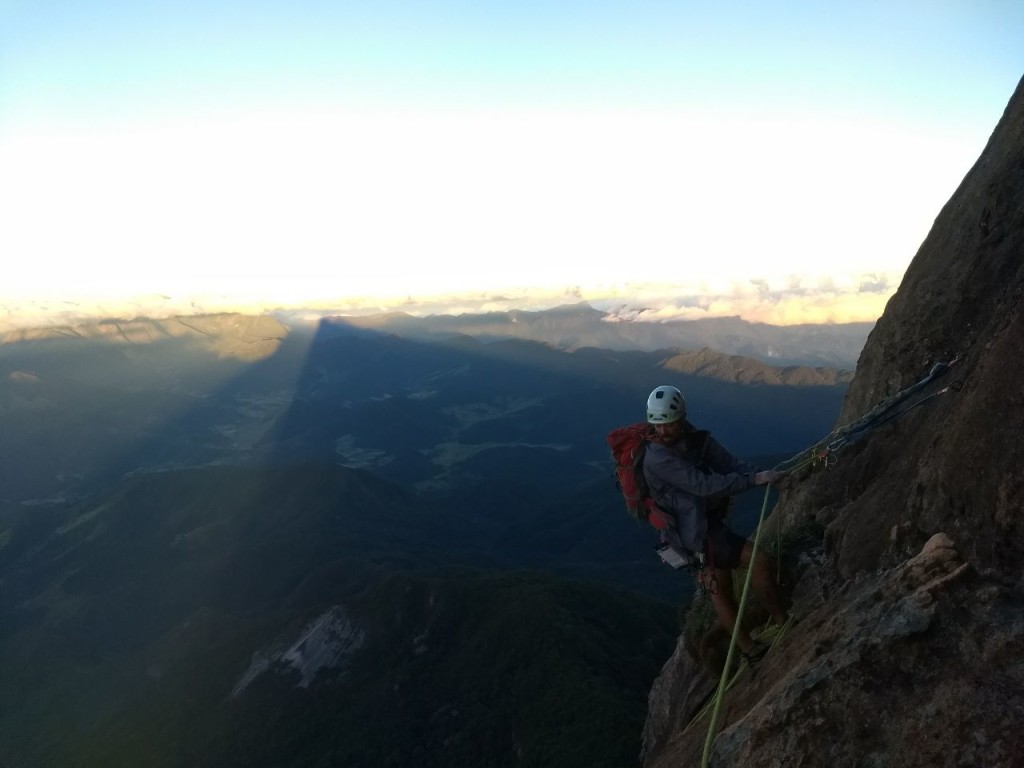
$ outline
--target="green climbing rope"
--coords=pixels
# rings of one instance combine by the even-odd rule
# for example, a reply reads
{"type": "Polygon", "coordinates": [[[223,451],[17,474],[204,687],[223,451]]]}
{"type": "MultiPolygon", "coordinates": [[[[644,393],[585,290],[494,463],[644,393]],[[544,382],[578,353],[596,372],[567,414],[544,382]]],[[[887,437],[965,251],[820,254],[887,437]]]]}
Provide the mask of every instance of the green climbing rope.
{"type": "Polygon", "coordinates": [[[739,628],[741,627],[760,539],[761,528],[768,505],[770,495],[771,485],[769,484],[766,489],[759,520],[753,542],[749,565],[746,574],[724,667],[713,703],[712,716],[704,748],[701,764],[701,768],[707,768],[711,750],[719,721],[721,704],[728,686],[729,672],[731,668],[736,646],[736,640],[739,628]]]}

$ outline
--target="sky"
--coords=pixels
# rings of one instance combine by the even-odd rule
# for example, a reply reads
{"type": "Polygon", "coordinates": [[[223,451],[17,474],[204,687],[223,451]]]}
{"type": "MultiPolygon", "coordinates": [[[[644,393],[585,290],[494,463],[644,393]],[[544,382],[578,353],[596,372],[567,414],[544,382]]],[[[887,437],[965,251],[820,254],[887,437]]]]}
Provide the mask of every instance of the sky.
{"type": "Polygon", "coordinates": [[[617,317],[654,320],[732,315],[773,323],[868,321],[878,318],[939,211],[978,157],[1024,71],[1024,4],[1016,0],[808,2],[569,1],[556,3],[422,0],[418,2],[52,0],[46,3],[0,1],[0,328],[105,316],[307,307],[353,313],[399,309],[413,312],[537,308],[585,300],[617,317]]]}

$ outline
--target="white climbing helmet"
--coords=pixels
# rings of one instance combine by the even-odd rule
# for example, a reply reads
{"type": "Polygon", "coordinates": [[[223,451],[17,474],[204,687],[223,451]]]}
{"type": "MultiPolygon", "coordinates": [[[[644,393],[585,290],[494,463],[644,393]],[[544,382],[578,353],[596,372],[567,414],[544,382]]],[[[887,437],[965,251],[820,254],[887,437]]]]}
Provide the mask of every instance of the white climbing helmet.
{"type": "Polygon", "coordinates": [[[648,397],[647,406],[647,421],[652,424],[665,423],[670,423],[684,418],[686,414],[685,400],[680,390],[672,386],[664,385],[654,389],[648,397]]]}

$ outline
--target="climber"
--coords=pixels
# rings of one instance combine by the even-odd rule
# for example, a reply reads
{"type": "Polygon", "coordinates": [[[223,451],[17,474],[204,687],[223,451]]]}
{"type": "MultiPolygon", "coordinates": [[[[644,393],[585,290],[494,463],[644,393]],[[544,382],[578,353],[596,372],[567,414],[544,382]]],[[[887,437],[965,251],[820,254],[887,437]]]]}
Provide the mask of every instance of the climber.
{"type": "MultiPolygon", "coordinates": [[[[703,582],[709,592],[718,620],[727,631],[734,632],[738,608],[732,585],[732,570],[750,564],[753,543],[730,530],[725,519],[731,497],[753,487],[777,483],[784,476],[775,470],[761,470],[736,458],[706,431],[697,429],[687,421],[685,400],[680,390],[672,386],[659,386],[652,391],[647,401],[647,421],[654,427],[655,437],[649,442],[644,458],[643,473],[651,495],[660,507],[672,515],[675,523],[663,534],[672,546],[690,553],[702,553],[704,562],[703,582]]],[[[782,627],[789,618],[782,604],[771,558],[759,552],[752,566],[751,583],[772,621],[782,627]]],[[[736,634],[737,645],[750,663],[758,660],[769,650],[767,645],[756,642],[742,626],[736,634]]]]}

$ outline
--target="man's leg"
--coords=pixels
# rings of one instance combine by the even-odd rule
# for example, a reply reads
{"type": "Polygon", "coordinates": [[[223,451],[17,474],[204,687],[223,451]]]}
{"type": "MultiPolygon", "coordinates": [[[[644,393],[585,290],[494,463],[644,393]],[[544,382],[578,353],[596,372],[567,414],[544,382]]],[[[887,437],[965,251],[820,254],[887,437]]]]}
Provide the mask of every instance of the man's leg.
{"type": "MultiPolygon", "coordinates": [[[[712,582],[707,586],[718,621],[731,635],[735,627],[738,609],[733,590],[732,571],[720,568],[709,568],[708,572],[712,578],[712,582]]],[[[749,632],[742,628],[736,635],[736,642],[742,652],[747,653],[751,650],[754,644],[749,632]]]]}
{"type": "MultiPolygon", "coordinates": [[[[752,568],[751,583],[762,604],[768,612],[775,624],[782,626],[788,619],[787,612],[783,607],[775,577],[773,560],[762,552],[758,553],[752,568]]],[[[749,566],[752,552],[752,544],[748,541],[742,550],[741,559],[742,564],[749,566]]]]}

